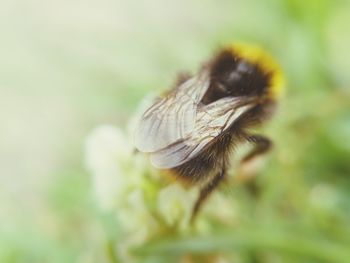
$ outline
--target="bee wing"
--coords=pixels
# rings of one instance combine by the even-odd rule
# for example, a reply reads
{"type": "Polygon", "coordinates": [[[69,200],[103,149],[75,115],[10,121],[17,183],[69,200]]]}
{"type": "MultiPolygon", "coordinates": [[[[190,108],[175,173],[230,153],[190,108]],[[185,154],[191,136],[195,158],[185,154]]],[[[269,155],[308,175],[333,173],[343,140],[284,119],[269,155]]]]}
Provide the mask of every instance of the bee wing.
{"type": "Polygon", "coordinates": [[[199,109],[196,119],[195,127],[191,134],[184,139],[179,140],[169,146],[151,154],[151,161],[154,166],[160,169],[167,169],[179,166],[195,157],[219,135],[223,132],[244,113],[254,106],[253,102],[248,102],[246,98],[238,97],[226,97],[203,107],[199,109]]]}
{"type": "Polygon", "coordinates": [[[194,77],[189,79],[183,83],[171,93],[164,98],[157,101],[142,115],[140,122],[135,134],[135,145],[137,149],[143,152],[153,152],[163,148],[183,138],[193,130],[195,124],[198,105],[209,86],[209,76],[207,70],[202,70],[200,74],[194,77]]]}

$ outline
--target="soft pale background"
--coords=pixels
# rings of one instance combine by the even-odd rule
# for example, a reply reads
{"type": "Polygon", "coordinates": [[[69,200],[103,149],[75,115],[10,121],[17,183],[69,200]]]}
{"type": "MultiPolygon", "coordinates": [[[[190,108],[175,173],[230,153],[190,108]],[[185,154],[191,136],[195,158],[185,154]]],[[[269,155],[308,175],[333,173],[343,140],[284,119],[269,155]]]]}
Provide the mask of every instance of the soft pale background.
{"type": "MultiPolygon", "coordinates": [[[[349,107],[350,71],[350,2],[345,0],[333,1],[273,1],[209,1],[205,0],[179,1],[127,1],[89,0],[85,1],[1,0],[0,5],[0,221],[0,262],[92,262],[86,250],[98,248],[102,236],[91,190],[90,178],[83,165],[83,144],[88,133],[96,126],[107,123],[124,127],[141,99],[146,93],[164,90],[180,70],[193,70],[217,48],[233,40],[252,41],[268,48],[281,63],[287,75],[289,86],[280,115],[270,129],[282,148],[282,158],[291,158],[293,170],[303,169],[302,164],[311,169],[304,171],[310,175],[311,185],[320,183],[320,178],[349,187],[349,164],[350,148],[349,142],[350,130],[349,107]],[[290,147],[287,141],[304,145],[290,147]],[[293,160],[299,157],[301,161],[294,167],[293,160]]],[[[339,192],[343,199],[337,211],[350,209],[348,187],[339,192]]],[[[305,185],[300,186],[299,178],[293,181],[296,194],[305,185]]],[[[337,191],[339,185],[334,184],[332,190],[337,191]]],[[[285,186],[292,182],[286,180],[285,186]]],[[[348,212],[342,216],[348,218],[348,212]]]]}

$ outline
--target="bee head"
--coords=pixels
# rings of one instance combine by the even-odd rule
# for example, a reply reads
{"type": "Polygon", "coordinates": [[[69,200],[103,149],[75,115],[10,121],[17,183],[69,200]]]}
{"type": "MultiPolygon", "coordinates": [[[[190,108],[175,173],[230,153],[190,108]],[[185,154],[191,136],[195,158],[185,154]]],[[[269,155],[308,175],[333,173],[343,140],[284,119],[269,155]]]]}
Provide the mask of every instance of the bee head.
{"type": "Polygon", "coordinates": [[[261,49],[255,46],[243,44],[234,44],[229,47],[220,51],[210,64],[210,78],[211,84],[204,102],[211,102],[227,96],[248,96],[267,97],[270,99],[276,99],[281,93],[284,82],[280,68],[273,58],[261,49]]]}

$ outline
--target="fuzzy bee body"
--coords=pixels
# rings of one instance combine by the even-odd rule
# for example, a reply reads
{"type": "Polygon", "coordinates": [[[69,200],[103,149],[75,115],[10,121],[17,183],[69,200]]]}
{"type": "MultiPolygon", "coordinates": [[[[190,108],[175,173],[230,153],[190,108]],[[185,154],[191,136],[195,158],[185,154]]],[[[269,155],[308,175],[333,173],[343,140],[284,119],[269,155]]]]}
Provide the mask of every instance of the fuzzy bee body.
{"type": "Polygon", "coordinates": [[[254,46],[235,44],[222,50],[211,60],[202,67],[197,75],[182,77],[174,89],[167,93],[163,98],[159,98],[142,116],[135,138],[136,147],[142,152],[150,153],[152,163],[157,168],[167,170],[181,180],[190,184],[198,184],[202,186],[199,198],[194,207],[193,216],[197,213],[202,203],[225,177],[230,155],[235,146],[242,142],[248,141],[255,144],[255,148],[242,161],[247,161],[259,154],[266,152],[272,143],[264,136],[250,134],[248,129],[262,123],[273,113],[283,82],[281,71],[275,61],[268,55],[260,49],[254,46]]]}

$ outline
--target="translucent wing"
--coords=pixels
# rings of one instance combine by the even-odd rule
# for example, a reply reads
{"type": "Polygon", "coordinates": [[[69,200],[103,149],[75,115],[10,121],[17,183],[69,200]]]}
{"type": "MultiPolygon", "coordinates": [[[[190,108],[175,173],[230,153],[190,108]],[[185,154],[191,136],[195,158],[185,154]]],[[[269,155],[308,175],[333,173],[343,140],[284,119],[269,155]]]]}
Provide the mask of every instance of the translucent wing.
{"type": "Polygon", "coordinates": [[[143,152],[153,152],[161,149],[183,138],[193,130],[196,119],[198,105],[209,86],[209,78],[207,70],[202,70],[200,74],[187,80],[171,93],[164,98],[157,101],[143,114],[135,135],[135,145],[137,149],[143,152]]]}
{"type": "Polygon", "coordinates": [[[203,107],[198,110],[195,126],[191,134],[190,134],[185,138],[178,141],[163,149],[151,154],[151,161],[154,166],[161,169],[166,169],[178,166],[190,160],[195,157],[211,142],[226,129],[245,112],[254,106],[251,100],[250,103],[246,98],[238,97],[226,97],[203,107]]]}

